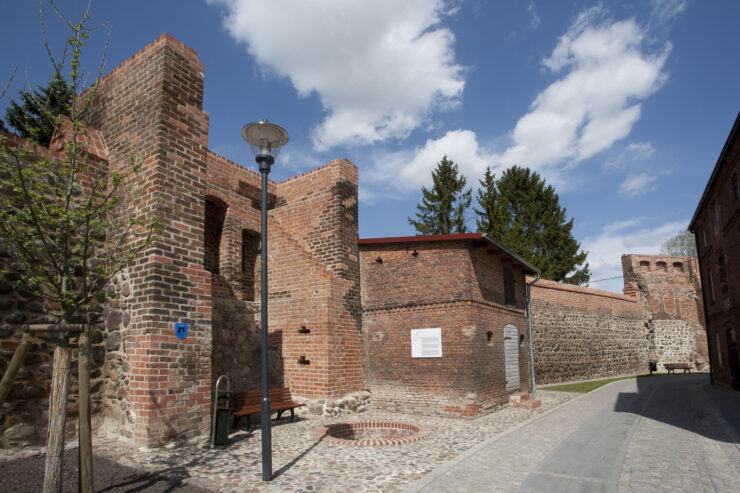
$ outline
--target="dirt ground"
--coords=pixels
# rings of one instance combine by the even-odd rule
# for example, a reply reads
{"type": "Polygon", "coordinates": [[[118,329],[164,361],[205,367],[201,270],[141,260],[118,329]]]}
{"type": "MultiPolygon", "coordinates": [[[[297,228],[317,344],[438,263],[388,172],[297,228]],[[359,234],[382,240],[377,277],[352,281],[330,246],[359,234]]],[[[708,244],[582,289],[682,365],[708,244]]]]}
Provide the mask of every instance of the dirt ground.
{"type": "MultiPolygon", "coordinates": [[[[164,493],[208,493],[208,490],[185,484],[177,473],[164,475],[142,471],[123,466],[107,458],[96,456],[94,460],[94,488],[96,492],[141,492],[164,493]]],[[[44,473],[44,455],[36,455],[31,457],[6,461],[0,459],[0,472],[1,484],[0,489],[3,493],[20,492],[36,493],[42,490],[44,473]]],[[[78,456],[77,449],[67,449],[64,454],[62,492],[74,493],[78,491],[78,456]]]]}

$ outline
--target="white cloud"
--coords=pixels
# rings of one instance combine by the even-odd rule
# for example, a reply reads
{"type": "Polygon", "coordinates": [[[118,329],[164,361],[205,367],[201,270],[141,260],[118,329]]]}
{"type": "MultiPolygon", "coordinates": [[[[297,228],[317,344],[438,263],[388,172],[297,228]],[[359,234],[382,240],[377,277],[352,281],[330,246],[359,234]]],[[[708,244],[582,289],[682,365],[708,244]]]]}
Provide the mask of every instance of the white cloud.
{"type": "MultiPolygon", "coordinates": [[[[392,194],[396,191],[417,190],[422,186],[431,186],[431,172],[445,155],[457,164],[460,172],[467,178],[467,186],[475,189],[487,166],[497,169],[493,166],[493,155],[485,148],[479,145],[476,134],[470,130],[451,130],[440,138],[427,140],[425,144],[410,151],[393,152],[376,155],[370,167],[362,170],[361,181],[365,180],[370,184],[384,188],[385,194],[392,194]]],[[[379,191],[372,192],[368,189],[363,196],[367,199],[378,196],[379,191]]]]}
{"type": "Polygon", "coordinates": [[[530,15],[530,28],[535,31],[539,26],[541,22],[541,18],[538,15],[535,9],[534,3],[530,3],[527,10],[530,15]]]}
{"type": "Polygon", "coordinates": [[[224,26],[236,40],[245,44],[249,52],[262,68],[289,79],[300,96],[304,97],[317,93],[328,116],[314,129],[313,140],[315,149],[322,150],[339,145],[367,144],[396,138],[403,139],[425,122],[432,111],[458,105],[464,86],[463,68],[454,61],[454,34],[439,25],[442,17],[453,13],[442,0],[377,0],[370,2],[353,2],[318,0],[287,0],[279,2],[252,0],[208,0],[228,7],[224,26]]]}
{"type": "Polygon", "coordinates": [[[667,24],[686,9],[688,2],[687,0],[652,0],[651,19],[651,23],[658,25],[663,25],[667,24]]]}
{"type": "Polygon", "coordinates": [[[537,95],[528,112],[517,123],[512,133],[512,145],[501,154],[499,160],[505,166],[517,164],[538,169],[586,159],[608,148],[615,142],[627,136],[641,115],[641,102],[661,87],[667,76],[663,70],[671,44],[666,44],[659,52],[650,52],[644,43],[645,33],[633,19],[619,21],[603,20],[604,10],[597,6],[582,13],[567,32],[561,37],[549,57],[543,60],[544,67],[552,73],[564,73],[561,77],[537,95]]]}
{"type": "Polygon", "coordinates": [[[657,185],[655,183],[656,177],[645,172],[639,173],[632,173],[627,176],[620,186],[619,191],[620,195],[629,197],[633,197],[653,191],[657,189],[657,185]]]}
{"type": "Polygon", "coordinates": [[[655,150],[651,142],[635,142],[629,144],[626,149],[634,154],[636,157],[644,159],[648,158],[652,156],[655,150]]]}
{"type": "MultiPolygon", "coordinates": [[[[605,226],[600,234],[586,239],[582,242],[582,248],[588,252],[588,258],[592,281],[622,276],[621,259],[622,254],[659,254],[663,243],[677,232],[686,228],[686,222],[674,222],[652,228],[648,227],[636,228],[645,220],[641,219],[633,219],[625,221],[618,221],[605,226]]],[[[623,279],[619,278],[598,282],[592,282],[591,287],[608,290],[621,293],[623,288],[623,279]]]]}

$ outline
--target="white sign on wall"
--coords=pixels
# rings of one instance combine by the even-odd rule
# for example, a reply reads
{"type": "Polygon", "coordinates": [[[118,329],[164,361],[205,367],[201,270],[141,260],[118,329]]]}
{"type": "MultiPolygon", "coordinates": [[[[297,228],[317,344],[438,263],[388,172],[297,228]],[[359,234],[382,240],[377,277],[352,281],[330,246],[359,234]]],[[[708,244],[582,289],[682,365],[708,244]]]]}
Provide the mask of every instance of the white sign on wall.
{"type": "Polygon", "coordinates": [[[430,328],[426,329],[411,329],[411,338],[412,358],[437,358],[442,357],[442,351],[441,328],[430,328]]]}

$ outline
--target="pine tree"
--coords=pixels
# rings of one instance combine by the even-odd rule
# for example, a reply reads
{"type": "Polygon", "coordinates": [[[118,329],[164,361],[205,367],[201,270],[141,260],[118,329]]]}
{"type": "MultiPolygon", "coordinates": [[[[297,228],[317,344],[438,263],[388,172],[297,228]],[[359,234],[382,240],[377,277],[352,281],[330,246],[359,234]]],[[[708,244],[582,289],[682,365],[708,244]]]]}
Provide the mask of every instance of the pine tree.
{"type": "Polygon", "coordinates": [[[590,274],[586,260],[587,252],[580,251],[580,245],[572,236],[573,219],[566,221],[566,209],[560,206],[559,199],[552,186],[546,184],[538,174],[527,169],[515,166],[505,171],[497,181],[488,168],[478,190],[478,204],[481,209],[476,209],[478,230],[488,234],[501,241],[539,269],[543,278],[580,285],[588,282],[590,274]]]}
{"type": "Polygon", "coordinates": [[[69,116],[74,95],[73,90],[62,77],[55,74],[50,82],[45,86],[37,89],[21,90],[19,96],[20,104],[15,101],[10,101],[10,106],[6,109],[5,118],[6,123],[15,130],[18,135],[24,138],[32,140],[44,146],[48,146],[55,126],[56,119],[59,114],[69,116]]]}
{"type": "Polygon", "coordinates": [[[422,186],[422,201],[417,207],[416,219],[408,218],[410,224],[415,228],[418,233],[427,235],[438,234],[463,233],[467,232],[464,215],[472,200],[471,189],[465,190],[466,178],[458,173],[458,166],[445,155],[432,173],[433,186],[431,191],[422,186]]]}

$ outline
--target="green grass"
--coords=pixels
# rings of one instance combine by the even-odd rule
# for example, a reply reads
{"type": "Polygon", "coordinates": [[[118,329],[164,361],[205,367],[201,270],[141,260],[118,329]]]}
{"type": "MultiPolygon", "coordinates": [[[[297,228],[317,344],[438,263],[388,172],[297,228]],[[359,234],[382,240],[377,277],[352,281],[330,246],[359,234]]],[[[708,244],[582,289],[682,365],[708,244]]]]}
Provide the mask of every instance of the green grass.
{"type": "Polygon", "coordinates": [[[599,388],[609,383],[616,381],[637,378],[648,377],[652,375],[647,374],[645,375],[623,377],[600,380],[591,381],[569,384],[541,387],[542,390],[549,390],[570,392],[583,393],[587,393],[599,388]]]}

